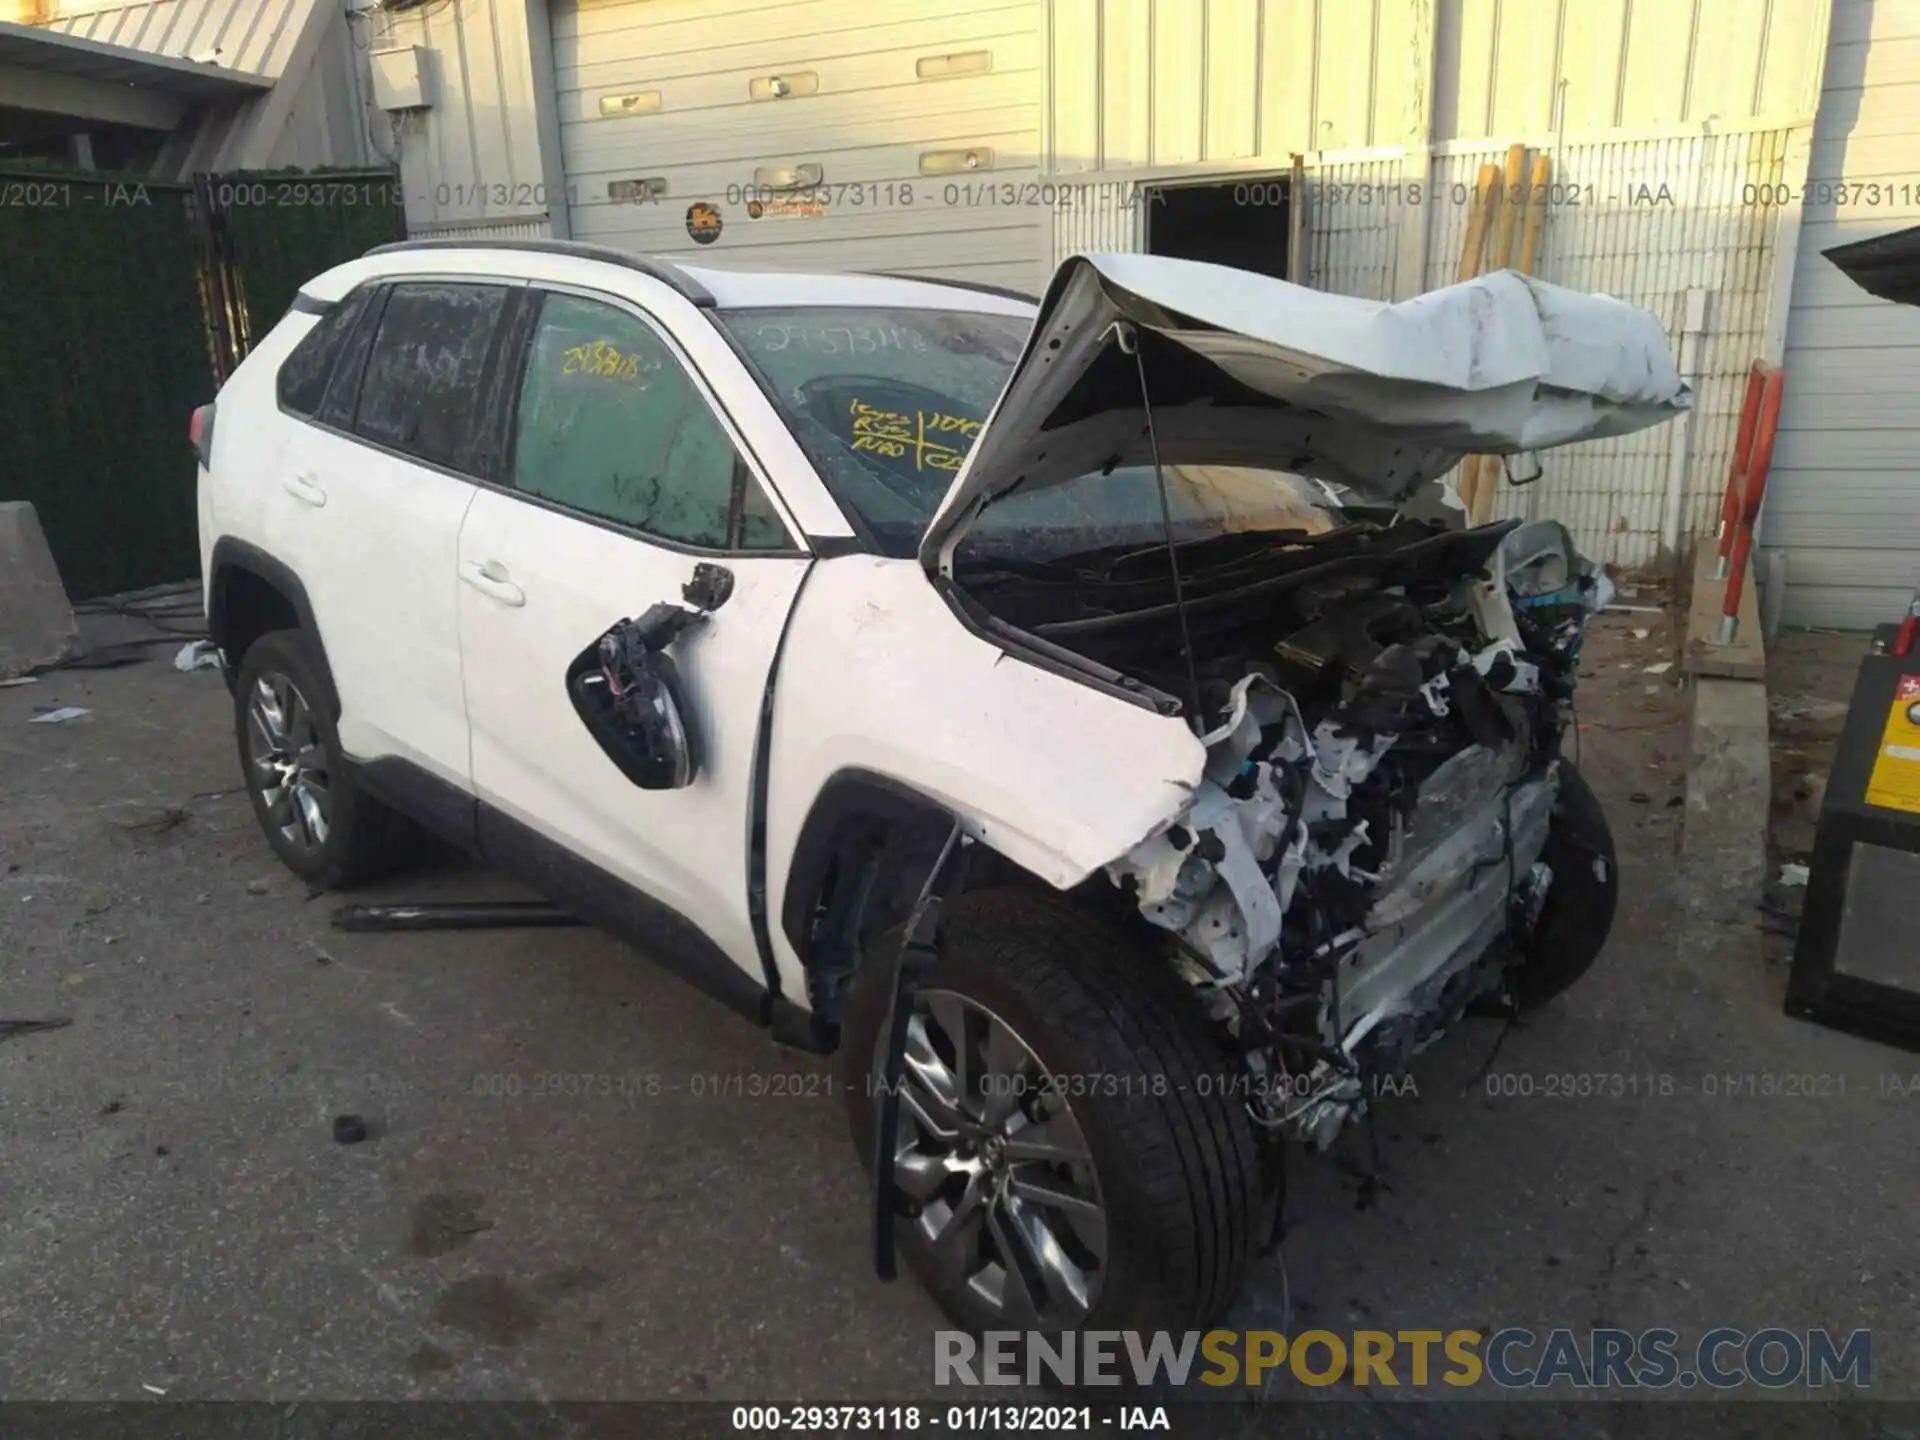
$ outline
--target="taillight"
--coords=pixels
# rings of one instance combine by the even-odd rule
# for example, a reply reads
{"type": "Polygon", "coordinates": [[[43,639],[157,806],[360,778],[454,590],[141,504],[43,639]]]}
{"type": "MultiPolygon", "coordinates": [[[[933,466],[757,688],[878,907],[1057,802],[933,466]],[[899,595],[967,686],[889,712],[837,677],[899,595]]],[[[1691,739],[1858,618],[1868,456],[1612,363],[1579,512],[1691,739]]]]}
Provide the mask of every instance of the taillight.
{"type": "Polygon", "coordinates": [[[189,440],[201,466],[210,468],[210,464],[215,406],[211,403],[194,409],[191,415],[189,427],[189,440]]]}

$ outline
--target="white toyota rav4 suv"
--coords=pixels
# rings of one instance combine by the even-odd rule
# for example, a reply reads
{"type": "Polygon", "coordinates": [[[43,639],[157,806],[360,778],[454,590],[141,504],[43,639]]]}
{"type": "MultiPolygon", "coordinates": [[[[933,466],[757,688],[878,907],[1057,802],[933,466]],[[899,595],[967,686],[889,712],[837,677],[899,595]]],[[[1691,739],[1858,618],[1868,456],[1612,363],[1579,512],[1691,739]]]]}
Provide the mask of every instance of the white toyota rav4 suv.
{"type": "Polygon", "coordinates": [[[1607,587],[1552,522],[1464,527],[1432,483],[1468,452],[1512,454],[1655,424],[1688,403],[1657,321],[1624,305],[1502,273],[1392,306],[1331,296],[1224,268],[1143,256],[1075,256],[1038,302],[985,287],[886,276],[729,272],[564,243],[391,245],[317,277],[194,423],[207,612],[235,694],[239,756],[266,839],[292,871],[328,886],[391,867],[426,829],[504,868],[799,1046],[839,1053],[851,1127],[874,1176],[876,1260],[889,1274],[895,1244],[961,1324],[1010,1328],[1199,1327],[1223,1311],[1276,1218],[1288,1142],[1324,1143],[1469,1007],[1526,1009],[1571,984],[1600,951],[1616,900],[1611,840],[1595,796],[1559,752],[1583,625],[1607,587]]]}

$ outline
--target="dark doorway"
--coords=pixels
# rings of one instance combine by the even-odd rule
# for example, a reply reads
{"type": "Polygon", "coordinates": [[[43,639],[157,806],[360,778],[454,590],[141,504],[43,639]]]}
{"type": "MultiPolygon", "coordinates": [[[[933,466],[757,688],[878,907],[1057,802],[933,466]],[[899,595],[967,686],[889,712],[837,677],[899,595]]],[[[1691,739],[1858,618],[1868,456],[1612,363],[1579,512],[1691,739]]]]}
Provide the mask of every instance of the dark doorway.
{"type": "Polygon", "coordinates": [[[1266,177],[1219,184],[1163,186],[1148,192],[1146,253],[1224,265],[1282,279],[1288,279],[1290,184],[1286,177],[1266,177]]]}

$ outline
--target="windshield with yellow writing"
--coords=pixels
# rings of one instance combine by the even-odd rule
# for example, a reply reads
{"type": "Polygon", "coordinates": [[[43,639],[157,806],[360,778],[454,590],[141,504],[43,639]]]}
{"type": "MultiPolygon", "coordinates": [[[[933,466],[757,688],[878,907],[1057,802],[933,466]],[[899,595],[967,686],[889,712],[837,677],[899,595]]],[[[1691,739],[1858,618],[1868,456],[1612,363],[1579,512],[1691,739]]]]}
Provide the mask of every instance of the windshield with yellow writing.
{"type": "MultiPolygon", "coordinates": [[[[887,555],[911,556],[1014,367],[1030,326],[1023,317],[973,312],[823,307],[717,312],[831,490],[887,555]]],[[[966,548],[1043,556],[1113,544],[1150,542],[1165,532],[1152,468],[1122,467],[991,504],[969,535],[966,548]]],[[[1243,467],[1168,465],[1170,517],[1183,536],[1263,529],[1323,530],[1330,524],[1324,492],[1291,474],[1243,467]]]]}

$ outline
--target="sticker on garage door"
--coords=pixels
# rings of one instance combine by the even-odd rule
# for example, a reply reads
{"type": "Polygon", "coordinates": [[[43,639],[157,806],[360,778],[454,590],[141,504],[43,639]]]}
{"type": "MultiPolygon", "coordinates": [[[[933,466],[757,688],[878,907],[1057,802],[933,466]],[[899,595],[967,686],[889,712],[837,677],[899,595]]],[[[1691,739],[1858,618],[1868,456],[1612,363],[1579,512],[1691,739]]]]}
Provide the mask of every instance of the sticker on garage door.
{"type": "Polygon", "coordinates": [[[690,236],[696,243],[704,245],[713,243],[720,235],[722,228],[722,219],[718,207],[709,202],[696,202],[690,205],[686,213],[686,227],[690,236]]]}
{"type": "Polygon", "coordinates": [[[1920,814],[1920,675],[1907,675],[1898,682],[1865,796],[1869,804],[1920,814]]]}

